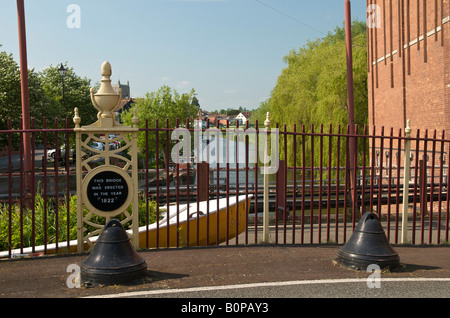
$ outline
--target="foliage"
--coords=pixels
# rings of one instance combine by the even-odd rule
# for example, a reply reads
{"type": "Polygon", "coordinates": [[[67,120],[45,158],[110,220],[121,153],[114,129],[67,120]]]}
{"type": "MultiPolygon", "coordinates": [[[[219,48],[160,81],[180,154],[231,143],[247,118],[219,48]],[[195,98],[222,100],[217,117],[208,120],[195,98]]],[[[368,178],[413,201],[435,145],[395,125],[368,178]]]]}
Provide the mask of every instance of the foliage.
{"type": "Polygon", "coordinates": [[[240,106],[241,107],[235,108],[222,109],[218,111],[214,111],[210,113],[215,114],[220,114],[224,115],[225,114],[231,116],[235,116],[239,114],[240,113],[245,112],[249,112],[249,110],[244,107],[240,106]]]}
{"type": "MultiPolygon", "coordinates": [[[[300,133],[303,124],[305,124],[305,132],[311,131],[311,123],[315,128],[315,132],[319,132],[321,123],[325,125],[324,132],[328,134],[328,124],[332,124],[333,132],[337,132],[338,125],[341,125],[341,133],[345,133],[348,121],[347,102],[347,74],[345,28],[337,27],[332,34],[330,31],[326,37],[312,41],[297,50],[292,50],[284,59],[287,65],[281,74],[269,100],[263,103],[252,118],[263,122],[266,114],[269,110],[272,127],[277,123],[286,124],[288,131],[292,131],[294,123],[300,133]]],[[[352,25],[353,41],[355,123],[361,127],[367,123],[368,115],[366,26],[364,22],[355,21],[352,25]]],[[[306,162],[310,163],[311,138],[305,138],[306,162]]],[[[297,149],[302,149],[302,138],[297,138],[297,149]]],[[[293,138],[288,138],[288,149],[292,149],[293,143],[293,138]]],[[[341,164],[347,151],[343,148],[341,152],[341,164]]],[[[288,157],[288,161],[291,165],[293,161],[292,150],[288,157]]],[[[301,162],[303,156],[297,155],[297,162],[301,162]]],[[[280,149],[283,149],[284,139],[280,143],[280,149]]],[[[314,159],[316,165],[319,159],[316,155],[314,159]]],[[[341,148],[345,146],[345,142],[341,142],[341,148]]],[[[282,160],[285,154],[280,154],[282,160]]],[[[337,158],[333,158],[334,165],[337,158]]]]}
{"type": "MultiPolygon", "coordinates": [[[[8,54],[0,50],[0,130],[4,130],[8,129],[8,118],[11,122],[11,127],[16,129],[21,127],[21,117],[22,111],[21,88],[20,68],[14,60],[12,54],[8,54]]],[[[30,117],[34,117],[36,127],[42,127],[42,117],[51,115],[52,112],[50,99],[46,97],[42,86],[40,76],[32,69],[28,71],[29,91],[29,97],[30,117]]],[[[7,144],[6,134],[0,137],[0,147],[7,144]]],[[[17,148],[19,144],[18,140],[19,136],[14,134],[13,139],[13,147],[17,148]]]]}
{"type": "MultiPolygon", "coordinates": [[[[64,101],[63,98],[63,84],[58,70],[59,66],[50,66],[39,73],[45,94],[52,101],[52,108],[54,111],[54,117],[65,118],[67,117],[72,118],[74,115],[74,108],[78,107],[80,116],[85,124],[86,125],[93,123],[97,120],[97,111],[92,105],[90,95],[91,80],[81,77],[75,73],[73,67],[68,67],[66,62],[64,66],[66,69],[66,73],[64,79],[64,101]]],[[[98,88],[98,84],[95,84],[96,88],[98,88]]]]}
{"type": "MultiPolygon", "coordinates": [[[[60,127],[65,127],[64,118],[73,118],[73,111],[75,107],[79,108],[82,121],[87,124],[95,123],[97,113],[90,100],[90,80],[86,78],[82,78],[75,73],[74,69],[66,66],[64,104],[63,97],[62,81],[57,66],[50,66],[41,72],[37,72],[33,69],[28,69],[28,82],[30,118],[32,118],[36,128],[43,128],[44,117],[48,128],[55,128],[55,118],[60,118],[60,127]]],[[[0,106],[0,130],[4,130],[8,129],[8,119],[10,119],[12,129],[17,129],[21,128],[20,122],[22,111],[21,84],[20,69],[18,65],[14,60],[13,55],[0,50],[0,106]]],[[[19,146],[19,134],[14,134],[12,145],[16,150],[19,146]]],[[[0,148],[7,145],[7,135],[3,133],[0,137],[0,148]]],[[[35,134],[35,143],[43,143],[42,134],[35,134]]],[[[48,140],[55,140],[53,136],[48,135],[48,140]]],[[[73,125],[72,120],[69,120],[69,125],[73,125]]],[[[94,86],[98,87],[98,83],[94,86]]]]}
{"type": "Polygon", "coordinates": [[[271,104],[270,103],[270,99],[266,99],[265,101],[261,103],[259,108],[253,111],[250,118],[249,119],[252,123],[256,123],[256,119],[258,122],[258,126],[261,128],[265,127],[264,126],[264,122],[266,119],[267,112],[270,112],[270,108],[271,104]]]}
{"type": "MultiPolygon", "coordinates": [[[[137,115],[139,119],[139,128],[146,128],[146,122],[148,119],[148,128],[155,128],[157,119],[159,128],[166,128],[166,118],[168,121],[168,127],[175,128],[178,119],[180,127],[186,127],[186,120],[189,119],[191,128],[193,124],[193,120],[197,117],[198,109],[194,89],[189,93],[185,93],[181,95],[175,90],[167,86],[162,86],[158,91],[145,94],[144,98],[135,100],[134,107],[122,113],[121,118],[124,125],[132,126],[133,109],[137,108],[137,115]]],[[[149,153],[152,158],[156,155],[156,137],[155,133],[148,133],[149,146],[148,149],[149,153]]],[[[146,137],[144,132],[138,135],[138,145],[141,155],[145,155],[146,143],[146,137]]],[[[164,152],[166,143],[167,133],[160,133],[159,137],[159,146],[160,152],[164,152]]]]}

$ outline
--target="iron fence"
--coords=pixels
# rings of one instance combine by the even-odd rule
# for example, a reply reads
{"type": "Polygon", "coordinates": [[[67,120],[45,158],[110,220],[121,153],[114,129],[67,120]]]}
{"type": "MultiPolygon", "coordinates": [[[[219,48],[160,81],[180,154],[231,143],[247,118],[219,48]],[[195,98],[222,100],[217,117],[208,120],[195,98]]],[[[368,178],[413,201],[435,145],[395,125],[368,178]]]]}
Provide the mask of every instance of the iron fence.
{"type": "MultiPolygon", "coordinates": [[[[237,212],[221,224],[217,221],[210,229],[209,203],[205,212],[207,232],[219,233],[219,227],[226,227],[226,240],[206,238],[206,245],[257,244],[263,241],[264,181],[264,139],[275,133],[279,147],[270,164],[276,163],[278,169],[268,177],[269,242],[277,244],[304,244],[343,243],[347,241],[363,213],[368,211],[377,212],[391,243],[400,243],[402,212],[403,204],[407,205],[408,217],[407,230],[408,244],[439,244],[448,242],[449,226],[448,167],[446,160],[450,140],[445,139],[444,131],[439,138],[434,133],[416,131],[413,137],[405,137],[400,129],[395,136],[393,128],[386,135],[383,126],[378,134],[374,128],[356,126],[354,135],[344,126],[298,126],[274,125],[276,130],[267,132],[257,124],[215,126],[197,127],[188,121],[171,128],[167,119],[165,124],[146,122],[145,128],[140,129],[139,191],[141,200],[140,209],[140,224],[146,226],[159,221],[170,206],[190,206],[209,200],[226,201],[235,196],[244,196],[251,200],[243,217],[237,212]],[[180,153],[172,150],[182,140],[172,138],[174,131],[181,128],[188,132],[191,143],[185,162],[178,160],[180,153]],[[405,182],[405,157],[409,158],[411,177],[405,182]],[[405,146],[408,141],[413,149],[405,155],[405,146]],[[402,195],[405,186],[407,196],[402,195]],[[223,144],[217,143],[223,137],[223,144]],[[228,236],[233,232],[240,234],[228,236]]],[[[51,245],[59,254],[70,250],[76,237],[76,210],[75,157],[73,152],[74,132],[68,120],[60,121],[56,119],[50,128],[45,119],[42,128],[35,128],[33,122],[30,130],[13,129],[9,123],[8,130],[0,131],[0,139],[6,155],[0,158],[0,243],[3,257],[11,257],[17,254],[47,253],[51,245]],[[22,140],[27,133],[31,139],[31,168],[26,166],[22,140]]],[[[176,247],[201,245],[199,238],[192,245],[188,238],[200,235],[200,226],[188,228],[184,234],[157,231],[155,240],[167,242],[167,246],[155,245],[159,247],[169,247],[169,235],[176,236],[176,247]]],[[[146,247],[151,247],[150,240],[147,236],[146,247]]],[[[228,202],[225,209],[231,209],[228,202]]]]}

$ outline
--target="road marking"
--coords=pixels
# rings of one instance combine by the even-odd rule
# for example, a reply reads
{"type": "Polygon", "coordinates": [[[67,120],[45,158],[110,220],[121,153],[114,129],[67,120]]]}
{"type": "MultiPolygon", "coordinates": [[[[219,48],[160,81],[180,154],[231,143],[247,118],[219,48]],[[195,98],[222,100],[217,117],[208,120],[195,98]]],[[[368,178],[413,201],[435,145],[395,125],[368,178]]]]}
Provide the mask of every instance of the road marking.
{"type": "MultiPolygon", "coordinates": [[[[356,283],[366,283],[368,278],[362,278],[358,279],[336,279],[314,280],[287,281],[285,282],[272,282],[260,283],[244,284],[217,286],[212,286],[198,287],[179,289],[156,290],[140,291],[96,296],[90,296],[85,298],[110,298],[133,297],[140,297],[154,295],[158,295],[180,293],[186,293],[223,290],[240,289],[250,288],[273,287],[285,286],[302,285],[325,284],[356,283]]],[[[381,278],[381,282],[450,282],[450,278],[381,278]]]]}

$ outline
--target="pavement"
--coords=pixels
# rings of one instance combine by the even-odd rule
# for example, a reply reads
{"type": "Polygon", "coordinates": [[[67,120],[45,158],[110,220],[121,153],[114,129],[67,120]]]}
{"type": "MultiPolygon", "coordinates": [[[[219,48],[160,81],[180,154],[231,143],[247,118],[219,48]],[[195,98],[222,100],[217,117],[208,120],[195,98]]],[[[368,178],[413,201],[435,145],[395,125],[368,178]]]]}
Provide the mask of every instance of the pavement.
{"type": "MultiPolygon", "coordinates": [[[[76,272],[70,267],[71,263],[80,266],[86,255],[50,256],[27,259],[0,260],[0,298],[72,298],[108,295],[145,291],[157,291],[201,287],[211,287],[212,291],[215,286],[283,282],[335,279],[348,279],[367,278],[371,273],[353,270],[335,263],[340,245],[265,245],[261,244],[217,247],[150,250],[139,250],[138,252],[146,261],[148,268],[147,276],[126,285],[100,286],[82,286],[78,288],[69,288],[68,281],[69,276],[76,272]]],[[[397,270],[382,272],[382,278],[450,278],[450,246],[393,246],[400,258],[401,267],[397,270]]],[[[450,288],[445,287],[442,297],[450,299],[450,288]]],[[[447,280],[444,284],[450,284],[447,280]]]]}

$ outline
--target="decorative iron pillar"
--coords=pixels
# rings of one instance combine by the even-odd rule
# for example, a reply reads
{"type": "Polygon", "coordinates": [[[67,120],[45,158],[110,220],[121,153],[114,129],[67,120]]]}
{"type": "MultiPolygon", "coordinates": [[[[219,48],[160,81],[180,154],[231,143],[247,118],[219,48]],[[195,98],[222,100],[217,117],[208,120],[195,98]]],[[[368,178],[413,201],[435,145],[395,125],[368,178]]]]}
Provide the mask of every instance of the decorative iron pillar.
{"type": "Polygon", "coordinates": [[[404,170],[403,193],[402,218],[402,224],[401,243],[406,245],[408,234],[408,216],[409,194],[409,184],[411,172],[410,169],[411,155],[411,142],[410,138],[412,130],[410,126],[410,120],[407,120],[407,126],[405,129],[405,143],[404,166],[404,170]]]}
{"type": "Polygon", "coordinates": [[[93,124],[86,126],[80,126],[81,119],[77,108],[74,118],[76,137],[77,196],[78,253],[91,251],[104,226],[113,218],[120,219],[123,226],[127,229],[135,248],[139,247],[138,218],[138,188],[137,145],[138,119],[134,110],[133,127],[124,126],[117,122],[115,113],[120,105],[122,97],[122,91],[116,92],[111,85],[111,66],[109,62],[104,62],[101,68],[101,85],[97,93],[91,88],[91,102],[98,111],[98,120],[93,124]]]}

